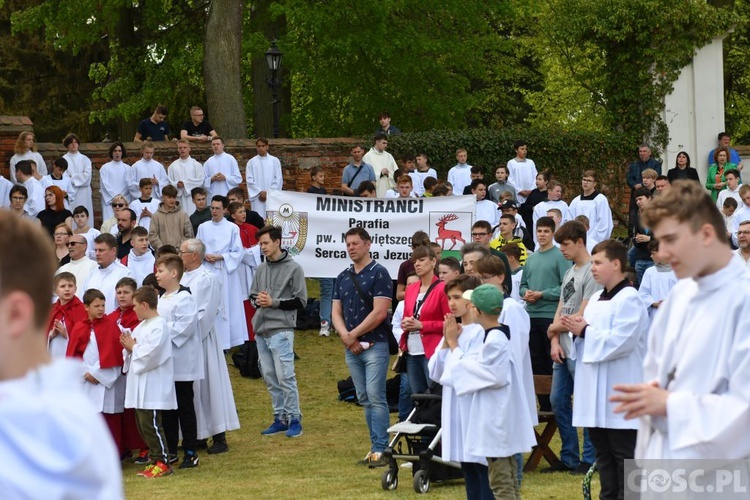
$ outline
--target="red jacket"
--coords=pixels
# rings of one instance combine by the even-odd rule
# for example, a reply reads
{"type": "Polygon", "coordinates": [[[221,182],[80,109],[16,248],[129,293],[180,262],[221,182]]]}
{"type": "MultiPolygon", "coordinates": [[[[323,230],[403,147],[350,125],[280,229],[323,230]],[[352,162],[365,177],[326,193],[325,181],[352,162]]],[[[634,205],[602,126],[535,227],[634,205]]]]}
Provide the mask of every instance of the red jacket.
{"type": "Polygon", "coordinates": [[[63,306],[59,299],[54,304],[51,311],[47,329],[47,335],[54,327],[54,321],[61,320],[65,325],[69,336],[75,325],[87,319],[88,315],[82,302],[76,295],[73,299],[63,306]]]}
{"type": "MultiPolygon", "coordinates": [[[[123,365],[123,360],[122,347],[119,340],[121,332],[115,321],[105,315],[104,317],[93,321],[93,327],[99,352],[100,367],[103,369],[116,367],[123,365]]],[[[92,322],[88,319],[77,324],[69,335],[69,339],[66,356],[73,357],[82,358],[90,339],[90,334],[92,327],[92,322]]]]}
{"type": "MultiPolygon", "coordinates": [[[[419,320],[423,326],[420,334],[426,358],[431,358],[443,335],[444,316],[450,312],[447,296],[444,291],[445,283],[439,282],[431,291],[421,308],[419,320]]],[[[406,287],[404,302],[404,318],[413,316],[421,286],[421,282],[416,282],[406,287]]],[[[400,346],[402,350],[406,350],[407,340],[407,331],[400,339],[400,346]]],[[[438,281],[438,277],[434,276],[433,282],[438,281]]]]}
{"type": "Polygon", "coordinates": [[[121,327],[133,330],[140,322],[134,310],[134,305],[124,310],[123,311],[120,307],[108,315],[107,316],[121,326],[121,327]]]}

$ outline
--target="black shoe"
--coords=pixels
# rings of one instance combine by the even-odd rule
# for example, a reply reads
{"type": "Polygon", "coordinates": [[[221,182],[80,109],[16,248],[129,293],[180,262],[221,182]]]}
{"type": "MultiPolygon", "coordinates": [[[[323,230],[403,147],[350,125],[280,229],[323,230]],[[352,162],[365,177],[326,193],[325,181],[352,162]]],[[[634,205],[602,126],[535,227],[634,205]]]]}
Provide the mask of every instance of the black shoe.
{"type": "Polygon", "coordinates": [[[207,439],[203,439],[201,440],[197,440],[196,443],[196,449],[207,449],[208,445],[207,443],[207,439]]]}
{"type": "Polygon", "coordinates": [[[211,446],[206,450],[210,454],[219,454],[223,453],[228,452],[229,448],[227,442],[224,440],[214,440],[211,446]]]}
{"type": "Polygon", "coordinates": [[[168,455],[168,459],[167,460],[169,465],[176,463],[179,461],[178,455],[176,454],[169,453],[168,455]]]}
{"type": "Polygon", "coordinates": [[[194,452],[186,452],[183,461],[179,467],[180,469],[193,468],[197,467],[199,464],[199,459],[198,455],[194,452]]]}
{"type": "Polygon", "coordinates": [[[585,462],[581,462],[578,467],[570,471],[571,476],[572,475],[586,475],[591,468],[593,464],[585,462]]]}
{"type": "Polygon", "coordinates": [[[561,462],[557,463],[557,464],[545,469],[540,470],[541,475],[542,474],[546,474],[560,472],[570,472],[573,470],[566,466],[561,462]]]}

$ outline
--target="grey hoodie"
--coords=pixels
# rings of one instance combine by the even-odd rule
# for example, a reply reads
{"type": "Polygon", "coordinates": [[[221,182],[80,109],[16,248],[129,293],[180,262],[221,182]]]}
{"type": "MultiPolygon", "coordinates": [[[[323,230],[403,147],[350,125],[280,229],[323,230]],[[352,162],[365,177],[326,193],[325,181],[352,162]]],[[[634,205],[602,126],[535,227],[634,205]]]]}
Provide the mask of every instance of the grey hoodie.
{"type": "Polygon", "coordinates": [[[267,337],[279,332],[294,330],[296,325],[297,309],[304,307],[307,303],[307,292],[304,273],[300,265],[295,262],[285,249],[280,258],[274,261],[266,260],[258,266],[251,286],[250,297],[253,305],[257,309],[252,321],[256,335],[267,337]],[[272,298],[272,307],[258,307],[254,301],[260,291],[268,291],[272,298]]]}

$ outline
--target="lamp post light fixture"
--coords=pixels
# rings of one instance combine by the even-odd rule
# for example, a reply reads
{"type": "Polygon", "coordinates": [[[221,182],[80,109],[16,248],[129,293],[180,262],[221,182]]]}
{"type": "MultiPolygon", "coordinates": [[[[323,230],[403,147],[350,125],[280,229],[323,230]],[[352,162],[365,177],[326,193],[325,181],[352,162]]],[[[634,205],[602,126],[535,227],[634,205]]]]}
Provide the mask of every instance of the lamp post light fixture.
{"type": "Polygon", "coordinates": [[[271,73],[271,77],[267,81],[272,93],[273,129],[273,137],[278,139],[279,133],[279,106],[280,102],[278,98],[278,90],[281,86],[281,79],[277,76],[278,72],[281,68],[281,61],[283,54],[281,50],[276,45],[276,40],[272,40],[270,48],[265,53],[266,60],[268,68],[271,73]]]}

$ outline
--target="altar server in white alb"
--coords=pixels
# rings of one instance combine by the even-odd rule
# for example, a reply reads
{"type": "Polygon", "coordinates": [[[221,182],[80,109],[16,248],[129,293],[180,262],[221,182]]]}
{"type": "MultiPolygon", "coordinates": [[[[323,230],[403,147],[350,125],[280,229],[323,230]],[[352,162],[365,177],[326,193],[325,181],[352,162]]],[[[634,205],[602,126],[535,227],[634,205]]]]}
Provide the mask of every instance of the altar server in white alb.
{"type": "Polygon", "coordinates": [[[225,453],[229,449],[226,439],[226,431],[237,430],[240,425],[224,352],[220,345],[215,326],[222,300],[221,284],[211,272],[202,265],[205,255],[205,246],[199,239],[188,239],[181,244],[180,252],[185,268],[180,284],[190,290],[198,306],[198,322],[203,348],[204,378],[195,384],[195,400],[197,427],[197,436],[199,440],[212,437],[212,444],[207,450],[209,454],[225,453]]]}
{"type": "Polygon", "coordinates": [[[472,195],[474,195],[476,199],[475,216],[475,221],[484,220],[488,222],[493,228],[498,224],[501,213],[498,209],[498,204],[486,198],[487,193],[485,180],[479,179],[474,179],[470,184],[472,195]]]}
{"type": "Polygon", "coordinates": [[[547,216],[547,212],[551,209],[559,209],[561,214],[561,219],[558,223],[555,229],[557,229],[563,224],[571,219],[569,208],[566,202],[562,198],[563,189],[562,184],[552,179],[547,186],[548,199],[539,203],[534,207],[532,220],[534,228],[533,233],[533,238],[537,247],[540,245],[537,239],[536,230],[537,222],[539,218],[547,216]]]}
{"type": "Polygon", "coordinates": [[[281,164],[278,158],[268,153],[269,144],[267,139],[261,137],[256,140],[256,145],[257,155],[250,159],[246,166],[246,176],[248,193],[253,210],[258,213],[261,217],[265,218],[266,212],[266,206],[267,192],[273,190],[279,190],[283,189],[283,181],[281,164]]]}
{"type": "Polygon", "coordinates": [[[637,443],[636,458],[655,459],[745,459],[750,458],[750,442],[747,438],[747,424],[750,419],[750,277],[741,258],[732,253],[726,241],[724,223],[719,211],[702,187],[690,181],[676,181],[669,190],[654,198],[643,212],[643,219],[660,242],[659,254],[670,262],[679,281],[654,318],[648,341],[648,351],[644,365],[644,383],[615,386],[619,393],[612,399],[620,404],[615,411],[624,412],[626,419],[640,418],[637,443]]]}
{"type": "Polygon", "coordinates": [[[189,290],[179,284],[184,271],[184,266],[179,256],[169,254],[161,257],[157,260],[155,276],[160,287],[166,290],[161,295],[158,302],[158,313],[166,322],[171,332],[172,354],[174,365],[174,380],[177,403],[177,410],[165,412],[163,416],[164,427],[170,454],[176,458],[179,436],[181,431],[184,456],[180,469],[198,467],[196,414],[194,403],[194,382],[204,378],[204,368],[202,346],[198,324],[198,310],[196,302],[189,290]]]}
{"type": "Polygon", "coordinates": [[[627,251],[623,244],[615,240],[607,240],[594,246],[591,262],[591,272],[596,282],[603,286],[603,290],[593,293],[582,315],[561,316],[560,322],[574,337],[571,354],[576,360],[574,384],[573,426],[587,428],[594,448],[601,486],[601,499],[624,498],[624,460],[634,458],[637,422],[614,412],[615,404],[609,400],[616,384],[636,384],[642,381],[642,365],[646,349],[646,339],[649,322],[647,312],[637,291],[626,278],[624,273],[627,265],[627,251]]]}
{"type": "Polygon", "coordinates": [[[20,133],[16,141],[14,149],[15,153],[10,160],[10,180],[15,183],[21,183],[15,176],[16,169],[16,165],[19,161],[28,160],[35,164],[37,172],[42,176],[48,173],[44,158],[37,151],[34,132],[29,131],[25,131],[20,133]]]}
{"type": "Polygon", "coordinates": [[[186,139],[180,139],[177,144],[179,158],[172,163],[168,169],[168,176],[170,184],[176,187],[178,191],[178,200],[183,210],[190,216],[195,212],[196,208],[191,195],[192,190],[197,187],[204,187],[205,180],[204,169],[200,162],[190,156],[191,148],[190,142],[186,139]]]}
{"type": "MultiPolygon", "coordinates": [[[[464,452],[464,435],[473,424],[470,420],[472,399],[468,397],[459,398],[452,384],[450,370],[446,370],[446,360],[451,351],[444,336],[428,363],[430,379],[443,385],[441,412],[442,430],[442,459],[460,463],[465,482],[467,499],[476,499],[493,498],[489,483],[486,456],[473,456],[464,452]]],[[[451,314],[446,316],[444,324],[444,331],[449,330],[448,337],[457,337],[457,350],[473,357],[480,351],[484,338],[484,329],[474,322],[469,300],[463,297],[463,293],[481,285],[481,281],[473,275],[463,275],[446,283],[444,290],[448,298],[451,314]],[[461,324],[457,323],[456,318],[460,318],[461,324]]]]}
{"type": "Polygon", "coordinates": [[[372,148],[363,156],[363,162],[372,166],[377,178],[376,185],[376,189],[377,197],[384,198],[389,189],[395,188],[397,180],[394,175],[399,168],[393,156],[386,151],[388,143],[388,136],[381,132],[375,134],[372,148]]]}
{"type": "Polygon", "coordinates": [[[536,186],[537,169],[533,160],[527,158],[528,146],[524,140],[514,141],[513,147],[516,152],[516,157],[507,162],[507,167],[509,172],[509,176],[507,182],[513,185],[516,189],[516,200],[519,205],[523,204],[531,192],[536,186]]]}
{"type": "Polygon", "coordinates": [[[248,334],[243,301],[249,294],[249,290],[242,289],[238,269],[244,257],[244,252],[239,232],[238,226],[226,220],[224,216],[224,211],[228,206],[228,198],[221,196],[215,196],[212,200],[210,206],[212,219],[201,224],[198,228],[197,238],[203,242],[206,248],[205,265],[215,276],[222,285],[222,303],[215,327],[218,334],[221,348],[226,349],[242,344],[248,339],[248,334]]]}
{"type": "Polygon", "coordinates": [[[141,145],[142,158],[132,165],[132,182],[130,186],[130,199],[133,200],[140,198],[139,181],[144,178],[148,178],[152,180],[152,197],[158,200],[161,200],[161,191],[165,185],[170,183],[164,165],[153,158],[155,150],[153,143],[148,140],[141,145]]]}
{"type": "Polygon", "coordinates": [[[90,159],[79,151],[80,142],[78,138],[75,134],[70,134],[63,139],[63,144],[68,151],[63,157],[68,163],[68,168],[64,174],[70,178],[71,188],[68,194],[71,210],[79,206],[85,206],[89,214],[94,214],[93,208],[91,182],[92,176],[92,163],[90,159]]]}
{"type": "Polygon", "coordinates": [[[174,371],[170,330],[164,319],[159,316],[157,310],[158,298],[156,290],[150,286],[140,288],[133,294],[134,310],[140,322],[133,332],[126,331],[121,334],[120,341],[123,347],[124,363],[123,371],[127,376],[125,407],[135,409],[137,428],[148,448],[150,461],[153,462],[137,475],[150,478],[173,474],[169,464],[167,443],[162,422],[163,411],[177,409],[174,380],[174,371]]]}
{"type": "Polygon", "coordinates": [[[656,313],[663,302],[667,297],[678,281],[678,279],[668,261],[666,261],[659,251],[659,241],[653,238],[648,245],[654,265],[645,271],[639,288],[639,293],[649,314],[649,318],[653,319],[656,313]]]}
{"type": "Polygon", "coordinates": [[[583,215],[587,217],[589,222],[589,228],[587,232],[587,242],[592,249],[595,244],[610,238],[613,226],[611,209],[607,198],[596,189],[597,185],[597,179],[595,170],[587,170],[583,172],[582,183],[582,194],[573,199],[569,208],[570,218],[573,219],[578,216],[583,215]]]}
{"type": "Polygon", "coordinates": [[[129,269],[133,278],[139,287],[143,285],[143,281],[146,277],[154,272],[155,258],[149,246],[148,232],[145,227],[137,226],[131,232],[132,247],[128,255],[122,259],[121,263],[129,269]]]}
{"type": "Polygon", "coordinates": [[[111,161],[103,165],[99,172],[102,209],[102,220],[107,220],[113,217],[114,213],[111,204],[114,199],[117,195],[122,195],[129,203],[133,199],[129,192],[131,184],[133,181],[132,170],[130,166],[123,162],[126,155],[126,151],[124,145],[119,141],[113,143],[108,152],[111,161]]]}
{"type": "Polygon", "coordinates": [[[223,139],[219,137],[214,137],[211,143],[214,154],[204,163],[204,186],[209,192],[211,198],[216,195],[227,196],[229,190],[238,187],[242,181],[242,177],[236,160],[233,155],[225,152],[223,139]]]}
{"type": "Polygon", "coordinates": [[[520,364],[510,339],[512,334],[507,325],[498,324],[498,316],[502,311],[503,294],[495,285],[484,284],[472,291],[465,292],[464,297],[471,300],[477,322],[484,330],[484,341],[476,356],[469,356],[458,348],[458,340],[445,330],[445,340],[452,351],[446,360],[446,370],[452,370],[451,382],[457,396],[471,398],[470,422],[465,437],[464,452],[472,455],[487,457],[490,486],[496,498],[520,498],[520,487],[517,480],[517,467],[516,454],[528,452],[536,443],[532,421],[520,371],[520,364]]]}
{"type": "Polygon", "coordinates": [[[80,498],[104,500],[123,498],[121,467],[117,450],[102,417],[82,391],[80,381],[83,375],[80,362],[68,359],[51,360],[47,352],[47,334],[45,330],[50,308],[50,293],[56,263],[48,235],[37,225],[0,209],[0,297],[0,455],[10,458],[0,470],[0,486],[3,498],[42,498],[49,499],[80,498]],[[34,262],[33,266],[21,266],[18,262],[34,262]]]}

